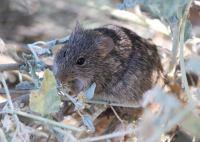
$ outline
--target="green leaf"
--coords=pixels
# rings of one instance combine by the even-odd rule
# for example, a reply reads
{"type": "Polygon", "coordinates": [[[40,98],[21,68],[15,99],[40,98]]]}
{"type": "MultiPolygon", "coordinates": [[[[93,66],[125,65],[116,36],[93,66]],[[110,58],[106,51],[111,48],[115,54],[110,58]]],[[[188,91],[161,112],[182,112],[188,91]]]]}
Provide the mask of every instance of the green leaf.
{"type": "Polygon", "coordinates": [[[92,133],[95,132],[95,129],[93,124],[91,120],[91,116],[87,115],[82,115],[82,117],[84,125],[86,125],[88,128],[92,133]]]}
{"type": "Polygon", "coordinates": [[[186,22],[184,36],[184,42],[188,41],[188,40],[192,39],[192,27],[191,29],[192,26],[190,22],[190,21],[187,20],[186,22]]]}
{"type": "Polygon", "coordinates": [[[196,139],[200,140],[200,134],[199,136],[200,128],[200,119],[194,116],[193,117],[190,113],[190,115],[188,115],[182,120],[181,125],[182,128],[189,133],[195,136],[196,139]]]}
{"type": "Polygon", "coordinates": [[[42,84],[39,90],[38,90],[31,92],[30,97],[30,108],[34,111],[39,113],[43,115],[43,116],[46,115],[57,112],[59,110],[59,106],[61,102],[58,96],[57,97],[56,81],[54,76],[52,72],[48,69],[44,71],[44,81],[43,79],[42,84]]]}
{"type": "Polygon", "coordinates": [[[56,39],[52,41],[44,43],[43,45],[46,46],[48,46],[50,49],[55,47],[56,44],[63,44],[67,42],[69,40],[70,36],[66,37],[62,39],[56,39]]]}
{"type": "Polygon", "coordinates": [[[26,81],[21,83],[20,83],[16,85],[16,89],[25,89],[36,90],[37,88],[35,84],[36,83],[30,82],[30,83],[26,81]]]}
{"type": "Polygon", "coordinates": [[[85,95],[87,99],[91,99],[93,97],[96,86],[96,83],[93,83],[90,87],[85,93],[84,91],[84,95],[85,95]]]}
{"type": "Polygon", "coordinates": [[[32,77],[33,80],[36,85],[36,86],[38,89],[41,85],[41,78],[39,78],[35,72],[40,72],[41,70],[45,70],[45,62],[41,61],[36,62],[38,61],[36,61],[34,56],[32,55],[28,55],[24,53],[22,55],[25,61],[25,65],[22,65],[20,68],[20,72],[23,73],[24,73],[32,77]]]}
{"type": "Polygon", "coordinates": [[[43,56],[44,58],[53,56],[52,50],[50,49],[41,49],[39,53],[38,54],[39,56],[43,56]]]}

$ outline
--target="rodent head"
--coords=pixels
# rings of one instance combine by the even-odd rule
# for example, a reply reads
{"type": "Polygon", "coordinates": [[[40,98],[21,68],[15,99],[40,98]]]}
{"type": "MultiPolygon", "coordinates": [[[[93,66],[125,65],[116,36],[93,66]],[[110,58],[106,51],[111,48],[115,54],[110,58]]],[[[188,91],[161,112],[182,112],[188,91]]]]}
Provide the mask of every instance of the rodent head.
{"type": "Polygon", "coordinates": [[[104,60],[106,60],[107,56],[111,51],[114,47],[114,43],[112,39],[108,37],[104,37],[99,33],[93,30],[84,30],[81,26],[79,22],[76,22],[76,25],[73,31],[67,44],[57,53],[55,58],[54,63],[53,71],[56,77],[56,78],[60,80],[62,84],[66,85],[68,89],[70,89],[69,95],[70,94],[77,94],[81,91],[86,91],[91,85],[91,84],[95,82],[95,78],[100,75],[103,71],[103,69],[107,68],[105,62],[104,64],[104,60]]]}

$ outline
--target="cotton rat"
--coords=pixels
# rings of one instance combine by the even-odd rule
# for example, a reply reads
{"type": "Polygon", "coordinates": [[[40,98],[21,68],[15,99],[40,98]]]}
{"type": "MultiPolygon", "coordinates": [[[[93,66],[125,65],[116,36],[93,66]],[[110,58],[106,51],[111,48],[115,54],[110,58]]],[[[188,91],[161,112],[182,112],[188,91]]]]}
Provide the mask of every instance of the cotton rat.
{"type": "Polygon", "coordinates": [[[81,91],[86,91],[95,81],[96,85],[95,93],[93,99],[94,100],[127,104],[138,104],[141,99],[144,92],[150,89],[154,84],[163,85],[163,69],[161,65],[156,46],[149,42],[149,41],[142,38],[132,31],[116,25],[107,25],[99,28],[84,30],[78,21],[77,22],[69,40],[67,44],[56,54],[54,62],[53,71],[57,79],[58,79],[71,90],[67,92],[71,95],[77,94],[81,91]]]}

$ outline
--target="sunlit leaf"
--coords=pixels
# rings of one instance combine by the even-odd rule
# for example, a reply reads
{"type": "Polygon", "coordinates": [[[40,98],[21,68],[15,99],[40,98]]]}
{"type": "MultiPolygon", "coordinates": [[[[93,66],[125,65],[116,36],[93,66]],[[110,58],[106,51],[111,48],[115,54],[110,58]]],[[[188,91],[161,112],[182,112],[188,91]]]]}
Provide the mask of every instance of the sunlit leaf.
{"type": "Polygon", "coordinates": [[[56,81],[54,76],[52,72],[48,69],[44,71],[44,81],[43,79],[42,84],[39,90],[33,91],[30,95],[30,106],[32,110],[39,113],[43,115],[48,115],[48,114],[57,112],[59,110],[59,106],[61,102],[58,96],[57,97],[56,81]]]}
{"type": "Polygon", "coordinates": [[[95,129],[93,124],[91,120],[91,116],[87,115],[82,115],[82,117],[84,125],[86,125],[88,128],[92,133],[95,132],[95,129]]]}
{"type": "Polygon", "coordinates": [[[191,29],[192,26],[190,22],[191,21],[186,21],[185,29],[184,36],[184,42],[188,41],[188,40],[192,39],[192,27],[191,29]]]}
{"type": "Polygon", "coordinates": [[[85,93],[84,91],[84,95],[85,95],[87,99],[91,99],[93,97],[96,86],[96,83],[93,83],[90,87],[85,93]]]}

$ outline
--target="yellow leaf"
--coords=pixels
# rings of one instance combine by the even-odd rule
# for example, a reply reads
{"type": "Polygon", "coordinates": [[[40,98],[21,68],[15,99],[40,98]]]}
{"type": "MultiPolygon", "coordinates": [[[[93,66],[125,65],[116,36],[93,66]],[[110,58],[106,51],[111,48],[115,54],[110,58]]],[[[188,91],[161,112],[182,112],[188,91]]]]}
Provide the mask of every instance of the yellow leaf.
{"type": "Polygon", "coordinates": [[[59,110],[59,106],[61,102],[57,94],[56,83],[55,77],[54,76],[52,72],[48,69],[44,71],[44,81],[43,79],[42,84],[39,90],[33,91],[30,95],[30,108],[34,111],[39,113],[43,115],[46,115],[57,112],[59,110]]]}

